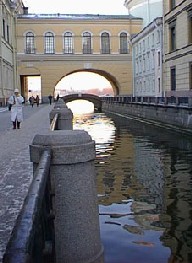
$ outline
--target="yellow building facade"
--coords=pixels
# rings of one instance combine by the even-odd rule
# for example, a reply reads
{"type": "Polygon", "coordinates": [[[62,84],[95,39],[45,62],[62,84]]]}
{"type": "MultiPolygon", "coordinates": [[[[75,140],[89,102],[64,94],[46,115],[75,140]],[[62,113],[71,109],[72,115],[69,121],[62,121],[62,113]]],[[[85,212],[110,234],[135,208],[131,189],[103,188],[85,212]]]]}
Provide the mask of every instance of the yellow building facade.
{"type": "Polygon", "coordinates": [[[16,56],[16,15],[22,13],[24,8],[23,4],[21,0],[10,1],[6,0],[1,0],[0,3],[0,106],[6,105],[7,99],[12,93],[14,89],[17,85],[16,56]]]}
{"type": "Polygon", "coordinates": [[[111,83],[115,95],[121,94],[132,95],[132,58],[130,40],[133,34],[137,34],[141,30],[142,24],[142,19],[130,16],[100,15],[64,15],[60,14],[44,15],[36,15],[28,14],[26,15],[21,15],[17,17],[17,56],[18,74],[23,95],[26,96],[28,88],[26,82],[26,77],[31,76],[41,76],[41,93],[42,101],[46,101],[47,96],[54,93],[56,84],[64,77],[76,72],[93,72],[105,77],[111,83]]]}

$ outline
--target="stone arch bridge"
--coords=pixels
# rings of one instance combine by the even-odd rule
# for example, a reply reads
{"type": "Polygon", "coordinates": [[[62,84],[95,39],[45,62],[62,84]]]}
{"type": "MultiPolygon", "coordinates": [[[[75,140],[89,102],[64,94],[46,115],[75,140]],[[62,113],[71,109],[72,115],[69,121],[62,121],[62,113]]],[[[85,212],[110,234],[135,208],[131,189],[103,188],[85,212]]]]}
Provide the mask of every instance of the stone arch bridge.
{"type": "Polygon", "coordinates": [[[94,105],[94,107],[95,111],[100,112],[102,111],[102,101],[100,97],[92,94],[84,93],[79,93],[77,94],[70,94],[62,97],[65,103],[66,103],[77,100],[86,100],[93,103],[94,105]]]}

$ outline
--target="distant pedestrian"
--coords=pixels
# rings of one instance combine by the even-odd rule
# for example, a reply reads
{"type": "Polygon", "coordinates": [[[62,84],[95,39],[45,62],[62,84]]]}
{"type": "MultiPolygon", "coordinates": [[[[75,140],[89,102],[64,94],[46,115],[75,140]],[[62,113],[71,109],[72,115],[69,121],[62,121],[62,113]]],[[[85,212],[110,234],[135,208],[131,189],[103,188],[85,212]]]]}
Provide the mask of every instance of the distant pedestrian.
{"type": "Polygon", "coordinates": [[[51,94],[48,96],[49,102],[50,106],[52,103],[52,98],[53,98],[51,94]]]}
{"type": "Polygon", "coordinates": [[[22,111],[24,99],[19,93],[19,91],[20,90],[16,89],[14,90],[14,94],[9,98],[8,103],[12,105],[11,110],[11,120],[13,124],[13,129],[20,129],[20,124],[23,120],[23,109],[22,111]]]}
{"type": "Polygon", "coordinates": [[[56,101],[60,100],[59,99],[59,93],[56,98],[56,101]]]}
{"type": "Polygon", "coordinates": [[[37,94],[35,101],[36,99],[37,108],[39,106],[39,102],[40,100],[38,95],[37,94]]]}
{"type": "Polygon", "coordinates": [[[30,96],[30,104],[32,107],[33,108],[35,100],[36,99],[32,96],[31,98],[30,96]]]}

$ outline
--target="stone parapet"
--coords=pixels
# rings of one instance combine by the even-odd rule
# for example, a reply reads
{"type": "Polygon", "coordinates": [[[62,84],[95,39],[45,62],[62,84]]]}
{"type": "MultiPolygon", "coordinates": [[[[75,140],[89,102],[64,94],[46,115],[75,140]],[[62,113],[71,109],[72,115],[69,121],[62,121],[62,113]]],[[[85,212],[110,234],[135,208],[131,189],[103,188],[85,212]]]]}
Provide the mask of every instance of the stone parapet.
{"type": "Polygon", "coordinates": [[[87,132],[82,130],[65,130],[61,131],[51,131],[43,134],[39,134],[34,137],[33,143],[30,147],[31,159],[35,168],[39,161],[42,151],[47,147],[51,148],[52,156],[50,171],[50,175],[52,179],[52,188],[54,192],[55,235],[55,243],[56,263],[83,263],[87,262],[100,263],[104,262],[103,257],[103,247],[100,239],[99,216],[96,187],[95,182],[95,171],[94,167],[95,151],[95,143],[87,132]]]}

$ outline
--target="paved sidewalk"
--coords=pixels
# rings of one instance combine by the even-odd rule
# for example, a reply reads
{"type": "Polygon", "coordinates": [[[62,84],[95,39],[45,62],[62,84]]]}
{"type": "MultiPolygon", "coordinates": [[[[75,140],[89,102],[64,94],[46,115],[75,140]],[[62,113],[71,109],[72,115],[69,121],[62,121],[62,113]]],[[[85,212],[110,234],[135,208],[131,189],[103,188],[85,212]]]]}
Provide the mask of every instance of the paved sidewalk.
{"type": "Polygon", "coordinates": [[[3,255],[5,251],[7,243],[9,239],[17,217],[22,206],[24,200],[28,191],[28,189],[32,179],[32,164],[29,158],[29,146],[32,142],[35,135],[41,132],[41,133],[50,129],[50,125],[49,114],[52,109],[55,105],[45,105],[40,109],[36,112],[32,114],[29,118],[23,121],[20,130],[13,130],[11,129],[4,133],[0,135],[0,200],[1,204],[0,209],[0,263],[2,262],[3,255]]]}

